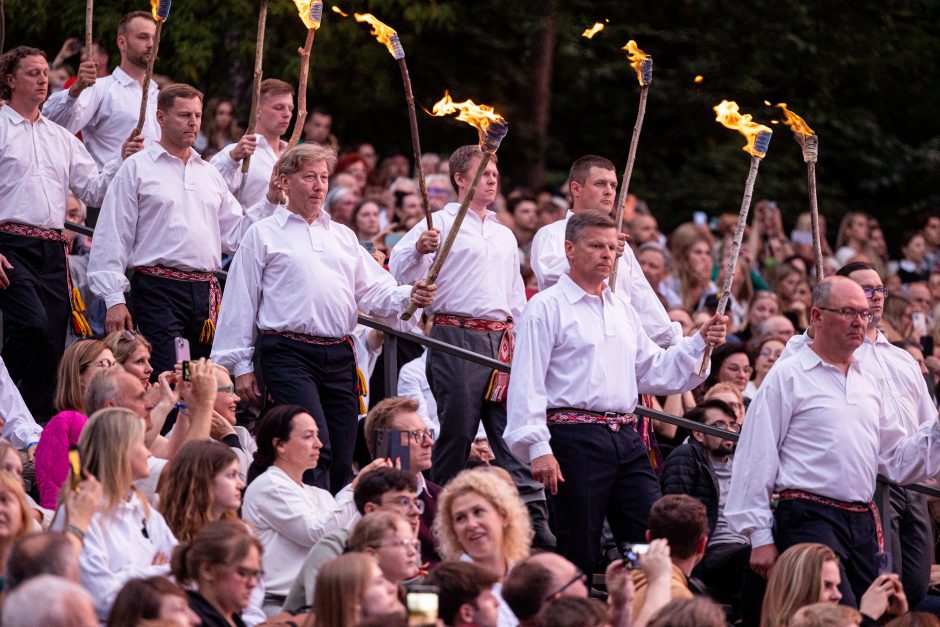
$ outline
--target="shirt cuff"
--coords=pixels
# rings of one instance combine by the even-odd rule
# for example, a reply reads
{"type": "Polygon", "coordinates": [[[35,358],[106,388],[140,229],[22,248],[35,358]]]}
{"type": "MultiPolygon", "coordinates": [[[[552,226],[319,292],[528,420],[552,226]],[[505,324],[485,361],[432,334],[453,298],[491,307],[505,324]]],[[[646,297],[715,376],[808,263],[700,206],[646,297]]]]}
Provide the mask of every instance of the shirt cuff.
{"type": "Polygon", "coordinates": [[[116,305],[121,304],[125,304],[126,302],[123,292],[119,292],[107,295],[106,295],[104,299],[106,308],[110,308],[116,305]]]}
{"type": "Polygon", "coordinates": [[[254,367],[253,362],[249,360],[249,361],[236,363],[233,369],[233,373],[235,377],[241,376],[246,374],[253,373],[254,367]]]}
{"type": "Polygon", "coordinates": [[[548,441],[543,441],[541,442],[537,442],[529,446],[529,462],[541,456],[554,454],[548,441]]]}
{"type": "Polygon", "coordinates": [[[759,529],[753,531],[750,536],[750,540],[752,549],[767,545],[771,545],[775,543],[771,529],[759,529]]]}

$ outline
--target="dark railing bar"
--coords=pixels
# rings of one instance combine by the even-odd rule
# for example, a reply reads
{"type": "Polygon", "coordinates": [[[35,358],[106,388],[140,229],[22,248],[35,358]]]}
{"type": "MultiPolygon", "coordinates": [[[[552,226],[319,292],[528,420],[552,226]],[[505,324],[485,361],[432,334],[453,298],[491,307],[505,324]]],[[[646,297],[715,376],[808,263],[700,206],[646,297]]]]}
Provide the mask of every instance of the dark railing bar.
{"type": "Polygon", "coordinates": [[[83,225],[81,225],[66,221],[64,224],[64,228],[71,231],[84,235],[89,236],[93,236],[94,232],[94,228],[83,225]]]}

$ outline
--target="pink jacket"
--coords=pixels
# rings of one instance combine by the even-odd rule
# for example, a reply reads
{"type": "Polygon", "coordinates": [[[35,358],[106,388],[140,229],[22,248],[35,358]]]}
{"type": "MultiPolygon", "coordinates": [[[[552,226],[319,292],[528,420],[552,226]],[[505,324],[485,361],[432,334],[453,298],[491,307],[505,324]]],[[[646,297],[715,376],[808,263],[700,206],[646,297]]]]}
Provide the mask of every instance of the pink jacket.
{"type": "Polygon", "coordinates": [[[71,444],[77,444],[81,433],[88,419],[85,415],[75,411],[67,410],[55,415],[44,427],[37,446],[35,457],[35,474],[40,497],[40,506],[49,509],[55,508],[60,490],[69,475],[68,451],[71,444]]]}

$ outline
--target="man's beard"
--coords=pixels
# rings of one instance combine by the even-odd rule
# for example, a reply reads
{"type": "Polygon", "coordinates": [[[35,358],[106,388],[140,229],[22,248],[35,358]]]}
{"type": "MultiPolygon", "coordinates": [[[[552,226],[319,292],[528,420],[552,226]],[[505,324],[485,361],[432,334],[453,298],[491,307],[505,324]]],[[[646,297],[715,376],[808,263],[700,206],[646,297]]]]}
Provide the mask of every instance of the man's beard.
{"type": "Polygon", "coordinates": [[[128,62],[142,69],[146,69],[149,64],[149,53],[136,53],[129,50],[126,55],[128,62]]]}

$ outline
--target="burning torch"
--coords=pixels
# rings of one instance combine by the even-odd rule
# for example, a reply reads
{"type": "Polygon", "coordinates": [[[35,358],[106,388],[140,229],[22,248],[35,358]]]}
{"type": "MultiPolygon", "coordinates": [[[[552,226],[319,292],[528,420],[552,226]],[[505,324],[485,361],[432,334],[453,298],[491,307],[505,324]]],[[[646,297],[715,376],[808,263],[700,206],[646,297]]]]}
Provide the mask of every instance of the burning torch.
{"type": "MultiPolygon", "coordinates": [[[[622,229],[623,215],[628,195],[630,181],[635,160],[638,143],[642,128],[648,96],[649,88],[652,81],[653,61],[651,57],[638,48],[635,40],[631,40],[622,48],[628,51],[631,65],[636,72],[639,83],[641,87],[637,117],[634,125],[625,168],[616,204],[616,219],[618,236],[622,229]]],[[[612,269],[609,281],[609,285],[612,292],[616,291],[617,270],[619,265],[619,260],[612,269]]]]}
{"type": "Polygon", "coordinates": [[[361,14],[355,13],[354,17],[357,22],[366,22],[372,26],[371,34],[376,38],[378,42],[385,45],[392,56],[398,62],[402,77],[408,110],[411,136],[420,192],[423,201],[428,230],[433,227],[430,204],[421,159],[422,154],[420,144],[412,85],[405,58],[405,53],[396,31],[370,14],[361,14]]]}
{"type": "Polygon", "coordinates": [[[321,26],[323,5],[322,0],[294,0],[298,10],[299,16],[308,30],[304,47],[298,50],[301,60],[298,88],[297,106],[298,110],[294,128],[288,144],[290,148],[298,145],[307,114],[306,103],[307,80],[309,71],[309,59],[316,32],[321,26]]]}
{"type": "MultiPolygon", "coordinates": [[[[428,285],[434,284],[451,249],[474,196],[476,188],[488,163],[497,150],[508,131],[508,122],[489,105],[476,105],[471,99],[461,103],[455,103],[446,91],[444,97],[433,106],[432,115],[439,116],[458,113],[457,119],[466,122],[477,129],[479,134],[479,146],[482,152],[482,157],[466,194],[458,210],[454,221],[443,244],[428,273],[426,280],[428,285]]],[[[400,317],[403,320],[409,320],[417,308],[413,302],[400,317]]]]}
{"type": "MultiPolygon", "coordinates": [[[[262,62],[268,4],[268,0],[260,0],[260,6],[256,39],[256,47],[252,99],[249,120],[245,135],[254,134],[257,120],[257,111],[260,99],[260,93],[262,78],[262,62]]],[[[243,160],[241,168],[242,176],[238,196],[240,200],[247,178],[251,155],[247,155],[243,160]]]]}
{"type": "Polygon", "coordinates": [[[816,165],[818,154],[818,137],[815,133],[801,117],[788,109],[786,103],[778,103],[777,107],[781,108],[785,116],[784,124],[790,127],[794,135],[794,139],[800,144],[804,161],[807,167],[809,200],[811,212],[811,220],[817,281],[822,280],[824,276],[817,198],[816,187],[816,165]]]}
{"type": "MultiPolygon", "coordinates": [[[[714,108],[717,121],[727,128],[736,130],[746,137],[747,143],[742,149],[751,155],[751,161],[738,221],[734,234],[728,263],[717,309],[718,316],[723,316],[731,294],[732,286],[755,183],[760,162],[766,155],[772,135],[772,129],[754,122],[750,114],[740,114],[737,103],[724,100],[714,108]]],[[[709,345],[705,351],[699,373],[703,377],[713,348],[709,345]]]]}
{"type": "MultiPolygon", "coordinates": [[[[154,64],[158,54],[162,25],[166,20],[170,11],[172,0],[151,0],[152,16],[156,23],[156,27],[153,46],[142,86],[142,96],[138,122],[130,136],[131,139],[138,136],[141,132],[144,124],[147,107],[149,91],[149,84],[152,77],[154,64]]],[[[88,50],[89,58],[91,58],[91,49],[89,46],[88,50]]]]}

